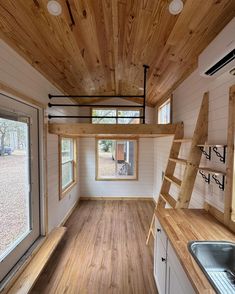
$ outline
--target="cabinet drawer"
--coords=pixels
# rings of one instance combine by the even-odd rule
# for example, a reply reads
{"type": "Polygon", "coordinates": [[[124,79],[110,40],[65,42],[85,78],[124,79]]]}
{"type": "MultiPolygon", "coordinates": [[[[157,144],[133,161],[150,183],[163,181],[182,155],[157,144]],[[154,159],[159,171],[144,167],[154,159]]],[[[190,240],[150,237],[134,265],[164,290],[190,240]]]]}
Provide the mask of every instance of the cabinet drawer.
{"type": "Polygon", "coordinates": [[[157,218],[155,218],[155,226],[156,234],[156,238],[159,238],[161,241],[165,249],[166,249],[167,245],[167,238],[166,234],[157,218]]]}

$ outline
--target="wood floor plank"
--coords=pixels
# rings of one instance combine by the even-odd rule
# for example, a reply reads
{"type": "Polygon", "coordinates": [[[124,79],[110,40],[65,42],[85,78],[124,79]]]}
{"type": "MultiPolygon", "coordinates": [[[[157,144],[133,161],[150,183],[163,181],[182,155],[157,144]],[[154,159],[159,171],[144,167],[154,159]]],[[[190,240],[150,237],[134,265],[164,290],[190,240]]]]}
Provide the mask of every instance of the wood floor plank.
{"type": "Polygon", "coordinates": [[[118,294],[141,293],[151,294],[157,292],[153,276],[153,242],[146,246],[145,241],[152,215],[155,207],[151,201],[105,201],[81,201],[78,207],[70,217],[65,225],[68,229],[66,234],[30,294],[61,293],[95,294],[111,293],[118,294]]]}

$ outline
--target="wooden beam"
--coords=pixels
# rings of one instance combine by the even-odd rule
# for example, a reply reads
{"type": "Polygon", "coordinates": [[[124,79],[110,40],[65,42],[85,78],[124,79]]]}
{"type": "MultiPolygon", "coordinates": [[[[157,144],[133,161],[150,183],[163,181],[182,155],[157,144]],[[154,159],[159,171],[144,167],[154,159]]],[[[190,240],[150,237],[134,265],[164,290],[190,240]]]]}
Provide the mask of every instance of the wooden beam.
{"type": "Polygon", "coordinates": [[[235,177],[234,168],[234,142],[235,138],[234,134],[235,130],[235,85],[234,85],[230,88],[229,95],[228,121],[227,136],[227,156],[226,160],[227,164],[226,171],[227,176],[226,177],[225,191],[224,200],[224,223],[232,228],[234,227],[234,223],[232,222],[235,220],[235,198],[234,194],[235,190],[234,175],[235,177]]]}
{"type": "Polygon", "coordinates": [[[115,135],[116,136],[124,137],[127,136],[150,137],[165,136],[174,135],[175,131],[178,124],[124,124],[126,125],[118,124],[98,124],[76,123],[50,123],[49,126],[49,132],[53,134],[59,135],[63,135],[81,137],[106,136],[106,137],[115,135]]]}
{"type": "Polygon", "coordinates": [[[7,95],[8,94],[13,96],[23,101],[24,102],[28,103],[32,105],[34,105],[40,108],[46,109],[47,107],[47,105],[39,102],[32,98],[9,86],[1,82],[0,83],[0,92],[2,92],[7,95]]]}

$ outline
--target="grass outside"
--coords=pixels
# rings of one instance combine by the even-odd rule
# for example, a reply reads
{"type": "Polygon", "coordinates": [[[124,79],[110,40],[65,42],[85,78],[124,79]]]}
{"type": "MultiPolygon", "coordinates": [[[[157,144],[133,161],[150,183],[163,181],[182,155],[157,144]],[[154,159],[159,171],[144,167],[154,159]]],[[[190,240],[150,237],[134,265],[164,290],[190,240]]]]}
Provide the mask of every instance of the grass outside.
{"type": "Polygon", "coordinates": [[[24,234],[29,229],[28,214],[29,216],[28,199],[28,182],[27,163],[27,159],[23,152],[18,151],[14,151],[11,155],[0,156],[0,256],[8,249],[11,247],[12,243],[24,234]]]}

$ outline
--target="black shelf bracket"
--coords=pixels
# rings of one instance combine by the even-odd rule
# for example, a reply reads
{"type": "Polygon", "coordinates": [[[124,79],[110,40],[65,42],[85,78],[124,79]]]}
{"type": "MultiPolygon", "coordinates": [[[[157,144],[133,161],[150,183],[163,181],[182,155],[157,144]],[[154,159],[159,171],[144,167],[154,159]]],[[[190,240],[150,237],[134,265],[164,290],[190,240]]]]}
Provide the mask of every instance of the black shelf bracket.
{"type": "Polygon", "coordinates": [[[218,157],[219,157],[221,162],[225,163],[226,159],[226,146],[227,148],[226,144],[224,147],[223,145],[223,151],[222,155],[218,150],[218,147],[214,146],[213,149],[213,150],[218,157]]]}
{"type": "Polygon", "coordinates": [[[218,185],[220,190],[224,191],[225,177],[225,175],[222,175],[222,181],[220,182],[215,174],[213,174],[212,177],[217,185],[218,185]]]}
{"type": "Polygon", "coordinates": [[[199,170],[199,172],[206,183],[210,184],[210,175],[209,172],[207,176],[202,170],[199,170]]]}
{"type": "Polygon", "coordinates": [[[210,146],[208,152],[207,153],[204,149],[204,147],[200,146],[199,147],[199,148],[205,156],[207,158],[205,159],[211,160],[211,148],[210,146]]]}

